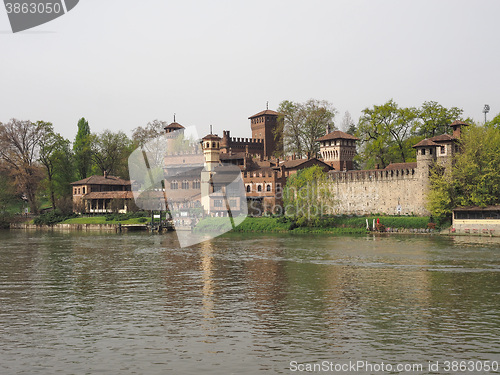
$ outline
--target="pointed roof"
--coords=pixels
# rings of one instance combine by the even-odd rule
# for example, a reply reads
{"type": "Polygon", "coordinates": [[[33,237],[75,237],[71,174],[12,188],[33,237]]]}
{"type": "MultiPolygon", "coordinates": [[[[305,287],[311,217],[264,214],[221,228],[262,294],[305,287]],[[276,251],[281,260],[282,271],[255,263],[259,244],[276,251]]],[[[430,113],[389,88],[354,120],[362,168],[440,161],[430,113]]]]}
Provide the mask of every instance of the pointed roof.
{"type": "Polygon", "coordinates": [[[338,139],[358,140],[360,139],[356,137],[347,133],[337,130],[332,132],[331,132],[322,137],[319,138],[315,141],[324,141],[338,139]]]}
{"type": "Polygon", "coordinates": [[[454,121],[451,125],[450,123],[450,127],[461,126],[468,126],[470,125],[462,121],[458,120],[456,121],[454,121]]]}
{"type": "Polygon", "coordinates": [[[278,112],[271,110],[267,109],[265,110],[260,112],[254,115],[249,117],[248,119],[252,119],[256,117],[259,117],[265,115],[279,116],[280,114],[278,112]]]}
{"type": "Polygon", "coordinates": [[[429,139],[425,139],[412,146],[413,148],[424,147],[435,146],[439,146],[438,144],[429,139]]]}

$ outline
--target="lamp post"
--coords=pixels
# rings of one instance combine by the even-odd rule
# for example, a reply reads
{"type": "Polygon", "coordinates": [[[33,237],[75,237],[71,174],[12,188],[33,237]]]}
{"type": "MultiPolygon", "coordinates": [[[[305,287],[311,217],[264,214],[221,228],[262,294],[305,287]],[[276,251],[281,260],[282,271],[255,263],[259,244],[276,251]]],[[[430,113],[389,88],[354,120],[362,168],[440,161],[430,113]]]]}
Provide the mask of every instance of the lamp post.
{"type": "Polygon", "coordinates": [[[485,118],[485,125],[487,121],[486,114],[487,116],[487,114],[490,110],[490,106],[487,104],[485,104],[484,107],[483,111],[485,118]]]}

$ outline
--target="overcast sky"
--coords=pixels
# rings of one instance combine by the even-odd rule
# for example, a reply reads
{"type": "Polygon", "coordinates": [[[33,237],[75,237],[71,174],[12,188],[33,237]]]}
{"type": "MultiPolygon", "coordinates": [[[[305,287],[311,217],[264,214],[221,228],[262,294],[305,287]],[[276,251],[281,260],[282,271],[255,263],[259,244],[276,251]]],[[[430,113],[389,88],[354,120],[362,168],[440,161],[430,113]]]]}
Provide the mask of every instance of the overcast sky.
{"type": "Polygon", "coordinates": [[[56,20],[28,31],[12,34],[5,9],[0,8],[0,123],[12,118],[50,121],[64,137],[74,140],[78,118],[87,117],[93,133],[106,129],[123,130],[130,136],[133,129],[155,119],[171,121],[175,112],[178,122],[186,126],[195,125],[203,136],[212,123],[217,134],[228,128],[236,137],[251,135],[248,117],[264,109],[268,100],[270,109],[276,109],[282,100],[303,101],[312,98],[330,101],[339,111],[335,121],[340,124],[346,110],[357,121],[363,109],[393,99],[401,106],[419,106],[425,101],[434,100],[447,107],[456,106],[464,109],[464,114],[482,122],[484,103],[491,106],[490,118],[500,112],[500,27],[498,23],[500,1],[443,1],[365,0],[334,1],[258,0],[247,1],[131,0],[82,0],[74,9],[56,20]]]}

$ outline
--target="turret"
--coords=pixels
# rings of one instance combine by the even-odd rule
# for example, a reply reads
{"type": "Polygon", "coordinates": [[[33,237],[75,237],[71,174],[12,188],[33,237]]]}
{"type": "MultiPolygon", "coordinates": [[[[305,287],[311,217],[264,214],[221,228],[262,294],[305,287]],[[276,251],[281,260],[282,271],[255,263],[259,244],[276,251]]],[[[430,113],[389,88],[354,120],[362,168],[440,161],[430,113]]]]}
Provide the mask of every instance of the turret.
{"type": "Polygon", "coordinates": [[[209,134],[203,138],[201,142],[203,150],[205,160],[206,170],[213,171],[220,163],[220,145],[221,139],[218,135],[214,134],[209,134]]]}
{"type": "Polygon", "coordinates": [[[328,132],[331,129],[327,129],[328,133],[324,136],[316,140],[320,143],[320,153],[324,162],[332,166],[336,171],[353,170],[353,160],[356,153],[356,142],[358,138],[349,134],[339,131],[328,132]]]}

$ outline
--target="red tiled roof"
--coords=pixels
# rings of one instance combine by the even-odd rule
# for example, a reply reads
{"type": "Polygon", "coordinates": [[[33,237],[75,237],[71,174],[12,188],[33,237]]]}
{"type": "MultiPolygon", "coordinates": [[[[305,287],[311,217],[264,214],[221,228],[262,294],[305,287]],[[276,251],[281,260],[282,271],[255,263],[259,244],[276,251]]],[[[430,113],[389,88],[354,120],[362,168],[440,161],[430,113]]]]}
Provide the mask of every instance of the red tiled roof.
{"type": "Polygon", "coordinates": [[[317,158],[312,158],[310,159],[301,159],[291,160],[285,161],[279,164],[286,166],[284,167],[287,169],[291,169],[299,167],[301,165],[310,161],[316,161],[329,167],[329,168],[333,168],[332,167],[321,160],[317,158]]]}
{"type": "Polygon", "coordinates": [[[84,179],[71,183],[71,185],[128,185],[132,184],[129,180],[125,180],[120,178],[116,176],[108,176],[106,177],[98,175],[94,175],[84,179]]]}
{"type": "Polygon", "coordinates": [[[406,163],[392,163],[388,165],[388,166],[383,169],[387,170],[394,170],[409,169],[413,169],[417,168],[417,163],[415,162],[410,162],[406,163]]]}
{"type": "Polygon", "coordinates": [[[281,115],[277,112],[270,110],[264,110],[248,118],[250,119],[264,115],[269,115],[277,116],[281,115]]]}
{"type": "Polygon", "coordinates": [[[347,133],[337,130],[317,139],[316,141],[322,141],[338,139],[340,139],[359,140],[360,139],[356,137],[347,133]]]}
{"type": "Polygon", "coordinates": [[[210,134],[206,135],[206,136],[201,139],[203,140],[219,140],[220,142],[221,138],[216,134],[210,134]]]}

